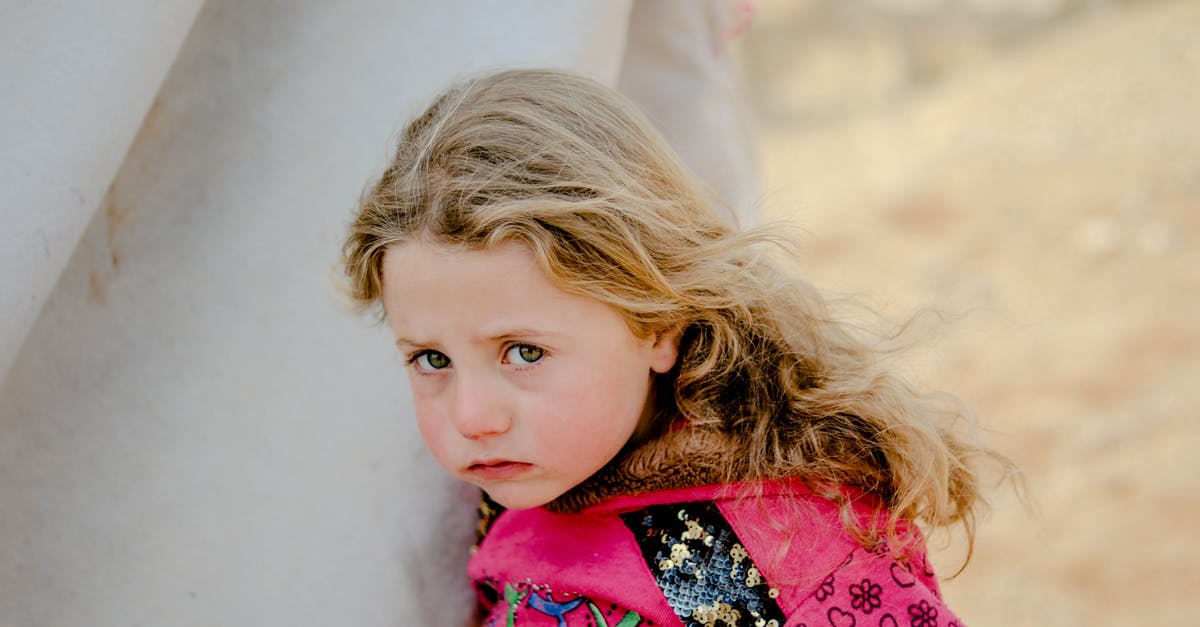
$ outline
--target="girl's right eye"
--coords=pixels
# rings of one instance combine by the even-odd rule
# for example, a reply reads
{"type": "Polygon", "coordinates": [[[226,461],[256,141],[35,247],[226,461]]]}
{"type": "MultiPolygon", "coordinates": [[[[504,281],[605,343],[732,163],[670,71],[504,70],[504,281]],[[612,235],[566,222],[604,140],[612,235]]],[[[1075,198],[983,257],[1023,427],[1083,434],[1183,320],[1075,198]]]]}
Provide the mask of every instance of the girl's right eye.
{"type": "Polygon", "coordinates": [[[434,372],[449,367],[451,361],[449,357],[437,351],[429,350],[418,353],[409,362],[415,364],[418,370],[425,372],[434,372]]]}

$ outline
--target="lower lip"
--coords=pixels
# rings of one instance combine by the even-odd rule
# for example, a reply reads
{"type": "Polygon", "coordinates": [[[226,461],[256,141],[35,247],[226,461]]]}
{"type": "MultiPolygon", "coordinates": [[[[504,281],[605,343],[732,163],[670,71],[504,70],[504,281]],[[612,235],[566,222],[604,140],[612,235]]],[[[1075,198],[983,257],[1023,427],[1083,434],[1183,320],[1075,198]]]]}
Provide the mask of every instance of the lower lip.
{"type": "Polygon", "coordinates": [[[478,464],[470,466],[466,469],[466,473],[477,479],[487,481],[495,481],[515,478],[528,471],[532,468],[532,464],[516,462],[501,462],[494,464],[478,464]]]}

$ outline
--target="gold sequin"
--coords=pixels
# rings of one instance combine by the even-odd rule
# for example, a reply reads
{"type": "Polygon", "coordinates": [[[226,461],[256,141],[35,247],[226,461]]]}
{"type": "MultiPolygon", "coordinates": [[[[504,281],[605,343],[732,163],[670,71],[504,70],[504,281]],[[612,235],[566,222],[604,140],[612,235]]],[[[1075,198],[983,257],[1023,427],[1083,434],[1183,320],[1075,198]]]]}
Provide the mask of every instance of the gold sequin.
{"type": "Polygon", "coordinates": [[[777,598],[779,595],[779,590],[775,588],[770,588],[768,591],[768,596],[773,599],[777,598]]]}
{"type": "Polygon", "coordinates": [[[754,587],[760,584],[762,581],[760,574],[756,567],[751,566],[747,571],[745,583],[746,587],[754,587]]]}
{"type": "Polygon", "coordinates": [[[692,555],[690,550],[685,543],[678,543],[671,546],[670,560],[677,566],[681,566],[686,559],[692,555]]]}
{"type": "Polygon", "coordinates": [[[736,543],[729,549],[729,554],[735,563],[739,564],[748,557],[748,553],[742,545],[736,543]]]}
{"type": "Polygon", "coordinates": [[[737,624],[741,617],[741,612],[735,609],[731,605],[718,601],[711,605],[701,605],[693,610],[692,619],[707,627],[711,626],[714,627],[719,622],[729,625],[737,624]]]}

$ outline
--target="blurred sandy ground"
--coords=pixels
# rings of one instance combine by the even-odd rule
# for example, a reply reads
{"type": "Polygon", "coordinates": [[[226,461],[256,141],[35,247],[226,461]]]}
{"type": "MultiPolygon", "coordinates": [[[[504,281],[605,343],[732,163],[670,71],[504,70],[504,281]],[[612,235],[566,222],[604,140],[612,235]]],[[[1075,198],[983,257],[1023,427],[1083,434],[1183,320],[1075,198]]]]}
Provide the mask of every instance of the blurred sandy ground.
{"type": "MultiPolygon", "coordinates": [[[[861,294],[875,307],[899,315],[928,304],[958,317],[917,357],[912,373],[922,384],[959,393],[990,429],[989,441],[1015,459],[1025,472],[1036,512],[1023,509],[1009,490],[994,492],[992,515],[981,524],[975,557],[965,572],[943,586],[949,601],[969,625],[1194,625],[1200,585],[1200,358],[1200,3],[1195,0],[762,0],[756,20],[739,42],[758,119],[767,215],[795,220],[806,231],[804,262],[815,283],[836,292],[861,294]]],[[[943,574],[952,573],[963,556],[960,538],[935,554],[943,574]]]]}

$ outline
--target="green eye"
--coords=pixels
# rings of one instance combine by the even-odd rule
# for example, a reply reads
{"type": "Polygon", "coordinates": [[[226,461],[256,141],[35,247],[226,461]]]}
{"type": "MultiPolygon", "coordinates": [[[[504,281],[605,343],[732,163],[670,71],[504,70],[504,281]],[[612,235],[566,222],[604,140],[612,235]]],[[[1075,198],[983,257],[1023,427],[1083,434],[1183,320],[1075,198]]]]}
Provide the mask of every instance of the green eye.
{"type": "Polygon", "coordinates": [[[506,356],[507,360],[511,363],[522,364],[531,364],[541,359],[545,352],[539,347],[531,345],[519,344],[521,345],[515,345],[508,349],[506,356]]]}
{"type": "Polygon", "coordinates": [[[443,369],[449,366],[451,362],[448,356],[436,351],[425,351],[416,356],[413,361],[421,371],[434,371],[443,369]]]}

